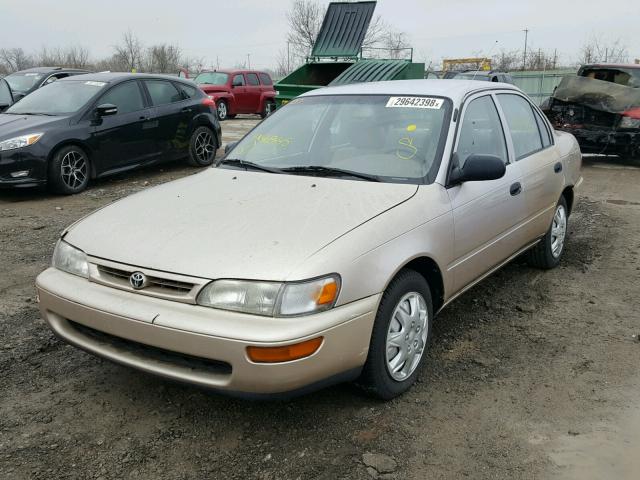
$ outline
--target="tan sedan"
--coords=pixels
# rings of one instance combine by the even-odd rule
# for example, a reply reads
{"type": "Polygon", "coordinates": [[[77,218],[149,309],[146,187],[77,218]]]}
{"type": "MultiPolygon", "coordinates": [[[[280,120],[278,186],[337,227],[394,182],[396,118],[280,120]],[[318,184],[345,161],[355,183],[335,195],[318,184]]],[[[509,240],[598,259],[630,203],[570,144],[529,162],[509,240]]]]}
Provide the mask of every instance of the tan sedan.
{"type": "Polygon", "coordinates": [[[244,396],[280,395],[304,392],[331,383],[355,379],[374,395],[387,399],[406,391],[415,380],[425,359],[434,315],[460,294],[522,252],[535,267],[551,268],[561,262],[569,220],[580,179],[581,154],[573,136],[554,131],[536,106],[513,85],[452,80],[423,80],[372,83],[316,90],[295,100],[266,119],[232,148],[216,168],[130,196],[96,212],[66,229],[56,247],[51,266],[36,279],[42,314],[55,333],[69,343],[112,361],[172,379],[244,396]]]}

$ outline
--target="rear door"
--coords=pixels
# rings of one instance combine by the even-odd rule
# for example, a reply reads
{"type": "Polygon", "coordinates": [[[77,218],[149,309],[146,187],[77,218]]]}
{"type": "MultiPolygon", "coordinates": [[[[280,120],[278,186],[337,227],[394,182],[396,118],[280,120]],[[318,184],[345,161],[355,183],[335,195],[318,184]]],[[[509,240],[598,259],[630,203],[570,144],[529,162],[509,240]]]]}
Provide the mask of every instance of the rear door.
{"type": "Polygon", "coordinates": [[[253,72],[246,73],[247,87],[246,85],[247,96],[247,107],[249,111],[248,113],[258,113],[260,110],[260,103],[262,88],[261,88],[257,73],[253,72]]]}
{"type": "Polygon", "coordinates": [[[523,227],[526,236],[530,241],[545,234],[550,224],[556,204],[560,197],[564,184],[561,159],[557,151],[554,147],[550,129],[547,123],[529,101],[521,95],[514,93],[499,93],[497,97],[506,121],[508,131],[512,141],[516,163],[520,166],[522,173],[522,184],[527,215],[526,221],[523,227]]]}
{"type": "Polygon", "coordinates": [[[156,131],[156,141],[164,159],[174,158],[188,153],[188,129],[190,120],[193,115],[193,108],[188,98],[171,81],[162,79],[142,80],[148,93],[151,104],[154,110],[154,117],[158,123],[156,131]]]}
{"type": "Polygon", "coordinates": [[[459,291],[505,260],[522,247],[523,242],[518,227],[524,217],[524,198],[519,187],[522,177],[520,167],[511,160],[510,150],[499,113],[492,95],[484,93],[476,96],[465,102],[455,147],[456,157],[461,168],[470,154],[489,154],[498,156],[504,160],[506,167],[506,174],[498,180],[466,182],[448,189],[454,217],[454,261],[447,267],[453,274],[455,291],[459,291]]]}
{"type": "Polygon", "coordinates": [[[136,80],[128,80],[112,87],[93,105],[112,104],[118,107],[118,114],[93,120],[91,130],[91,143],[96,168],[99,173],[131,165],[135,165],[153,160],[159,155],[155,139],[156,124],[151,117],[151,113],[139,84],[136,80]]]}

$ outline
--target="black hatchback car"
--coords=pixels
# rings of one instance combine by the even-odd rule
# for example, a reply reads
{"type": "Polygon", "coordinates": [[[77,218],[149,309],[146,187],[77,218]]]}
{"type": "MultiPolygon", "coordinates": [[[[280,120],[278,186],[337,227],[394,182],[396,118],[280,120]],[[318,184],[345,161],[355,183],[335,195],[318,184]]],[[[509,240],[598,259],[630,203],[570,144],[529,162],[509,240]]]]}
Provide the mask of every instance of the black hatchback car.
{"type": "Polygon", "coordinates": [[[49,84],[60,79],[75,75],[91,73],[87,70],[59,67],[35,67],[28,69],[19,71],[9,74],[5,79],[13,91],[15,101],[16,101],[29,94],[41,87],[49,84]]]}
{"type": "Polygon", "coordinates": [[[186,158],[191,165],[204,166],[212,164],[221,142],[221,131],[214,102],[192,82],[176,78],[156,75],[116,73],[98,73],[65,78],[39,89],[16,103],[0,116],[0,186],[33,186],[46,184],[56,193],[71,194],[82,191],[91,179],[162,161],[186,158]]]}

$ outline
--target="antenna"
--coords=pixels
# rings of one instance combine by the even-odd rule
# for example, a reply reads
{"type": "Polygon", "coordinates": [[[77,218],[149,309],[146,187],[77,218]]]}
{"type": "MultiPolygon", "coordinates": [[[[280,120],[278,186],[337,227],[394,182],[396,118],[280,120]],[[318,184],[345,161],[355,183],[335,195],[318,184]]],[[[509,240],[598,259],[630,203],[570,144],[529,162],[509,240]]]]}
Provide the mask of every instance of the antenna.
{"type": "MultiPolygon", "coordinates": [[[[490,59],[494,49],[498,43],[498,40],[496,40],[489,51],[488,55],[487,53],[487,58],[489,58],[490,59]]],[[[479,70],[477,68],[472,78],[472,80],[475,80],[475,78],[479,70]]]]}

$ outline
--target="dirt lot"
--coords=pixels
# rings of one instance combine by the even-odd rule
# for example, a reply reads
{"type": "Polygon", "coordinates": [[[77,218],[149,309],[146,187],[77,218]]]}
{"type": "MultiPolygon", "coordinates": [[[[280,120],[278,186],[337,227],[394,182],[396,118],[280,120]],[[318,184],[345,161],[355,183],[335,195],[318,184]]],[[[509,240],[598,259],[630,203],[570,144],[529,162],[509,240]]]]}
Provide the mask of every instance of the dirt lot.
{"type": "MultiPolygon", "coordinates": [[[[95,358],[56,340],[39,317],[33,286],[35,276],[48,265],[54,243],[64,227],[93,210],[124,195],[196,172],[176,163],[98,182],[81,195],[60,198],[33,191],[0,192],[0,461],[0,478],[23,479],[149,478],[330,479],[568,478],[638,478],[640,467],[640,299],[640,166],[613,159],[586,160],[581,202],[571,218],[566,255],[560,268],[542,273],[516,261],[456,301],[437,318],[427,365],[413,391],[389,403],[374,401],[347,384],[288,402],[259,403],[231,399],[161,380],[95,358]]],[[[237,138],[254,120],[243,119],[224,122],[225,142],[237,138]]]]}

